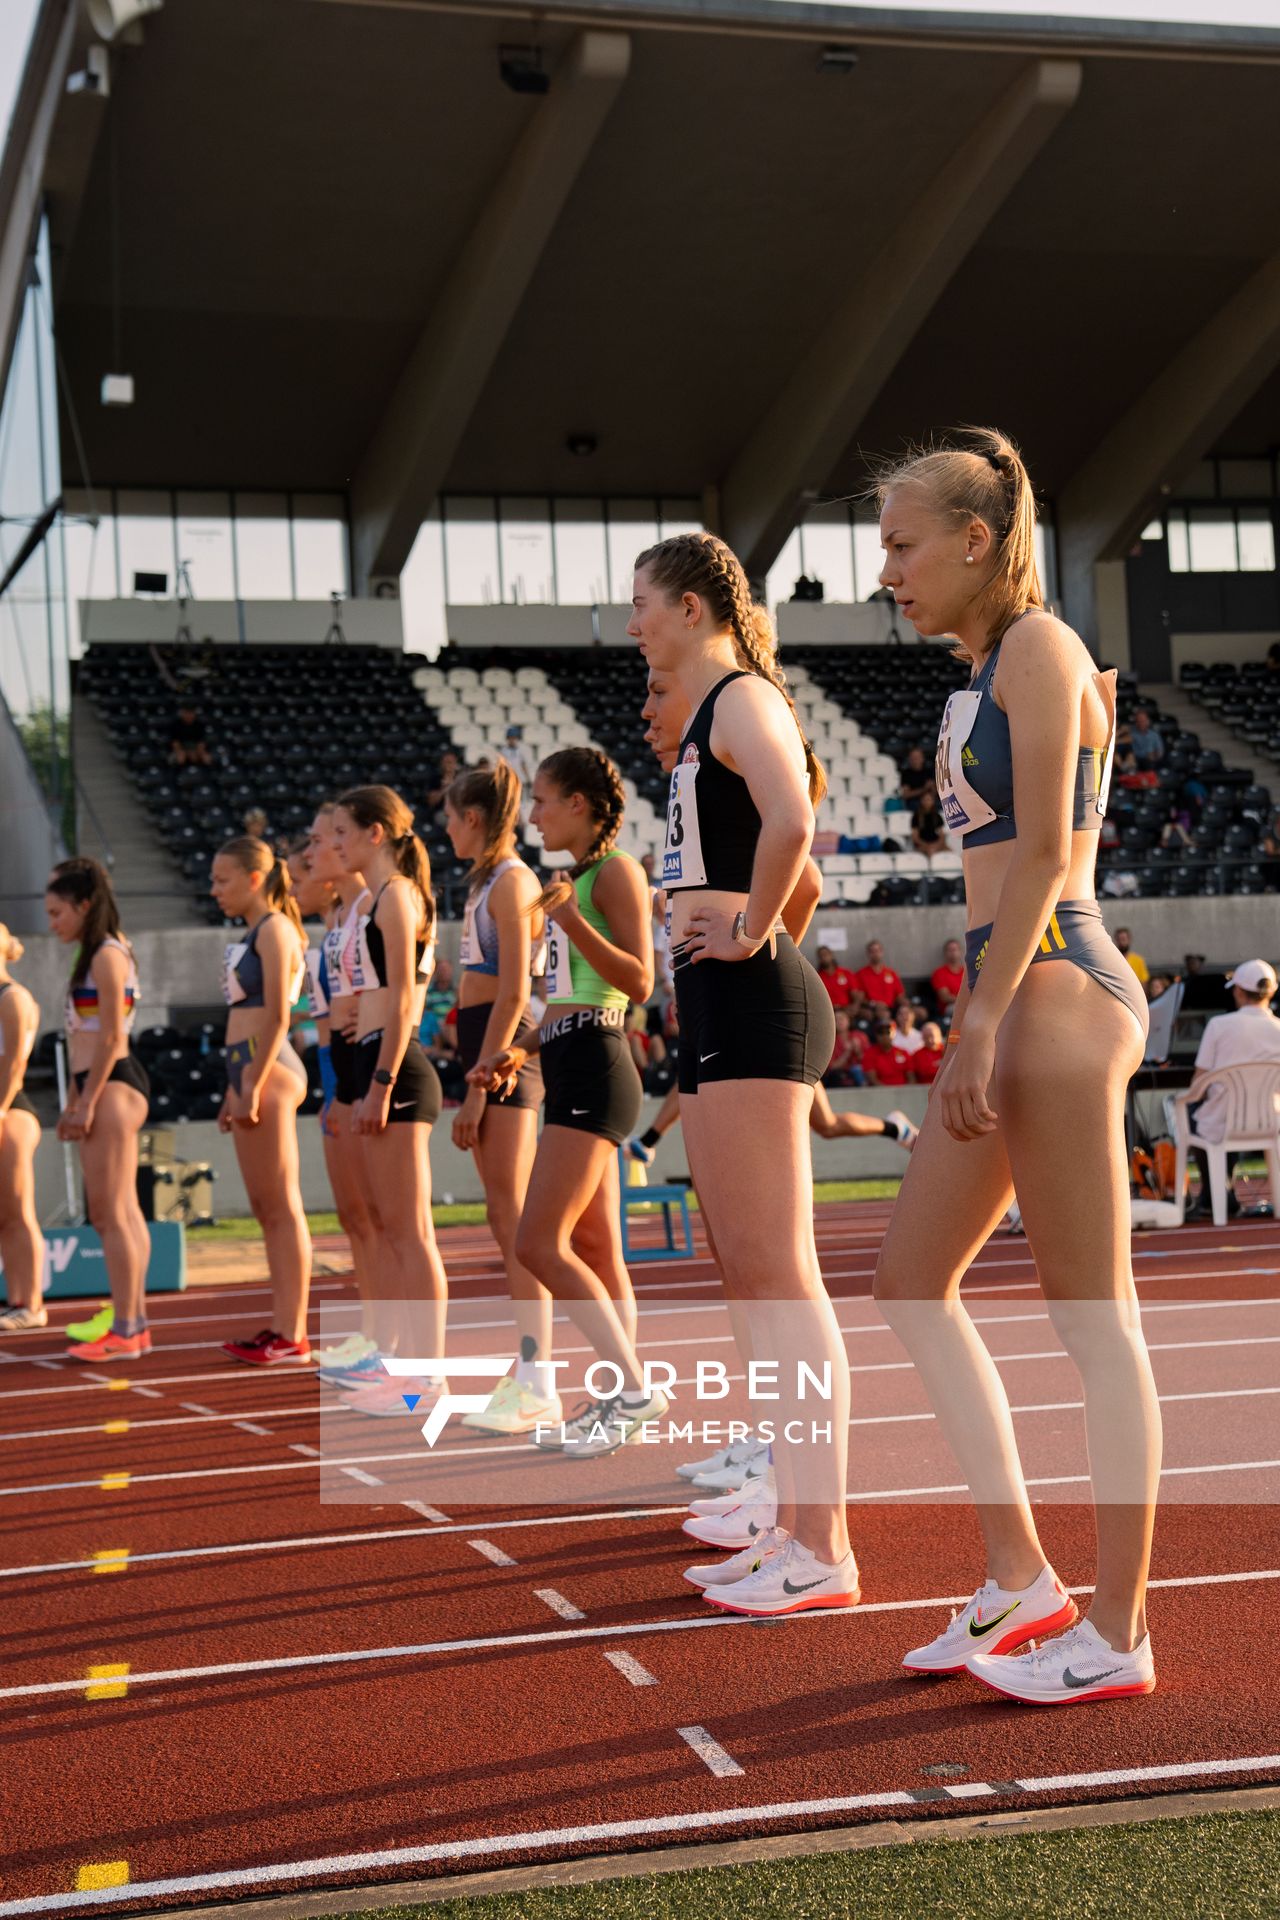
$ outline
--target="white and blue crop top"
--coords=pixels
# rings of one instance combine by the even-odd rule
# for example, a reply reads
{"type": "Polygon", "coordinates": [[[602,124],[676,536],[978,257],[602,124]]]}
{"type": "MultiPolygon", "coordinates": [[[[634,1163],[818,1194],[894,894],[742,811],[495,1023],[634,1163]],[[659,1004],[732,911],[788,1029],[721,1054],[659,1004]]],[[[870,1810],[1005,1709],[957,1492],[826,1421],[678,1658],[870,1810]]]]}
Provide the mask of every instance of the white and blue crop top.
{"type": "Polygon", "coordinates": [[[357,979],[359,939],[361,916],[371,896],[366,888],[352,903],[344,916],[340,911],[334,923],[326,932],[323,943],[328,995],[334,999],[354,996],[364,983],[357,979]]]}
{"type": "MultiPolygon", "coordinates": [[[[496,865],[480,887],[467,897],[458,959],[464,971],[496,978],[499,971],[499,935],[489,904],[489,897],[496,882],[515,867],[529,871],[524,862],[514,855],[496,865]]],[[[531,959],[531,976],[538,977],[545,971],[546,939],[534,943],[531,959]]]]}
{"type": "MultiPolygon", "coordinates": [[[[65,1006],[65,1028],[67,1033],[98,1033],[101,1027],[99,991],[92,977],[91,966],[80,983],[73,982],[68,990],[65,1006]]],[[[124,988],[124,1033],[129,1036],[133,1029],[141,993],[134,954],[125,941],[115,937],[108,937],[101,942],[98,952],[106,948],[114,948],[126,954],[127,970],[124,988]]]]}
{"type": "MultiPolygon", "coordinates": [[[[935,773],[939,802],[947,830],[961,837],[967,849],[1016,839],[1012,751],[1008,716],[996,703],[992,688],[1001,642],[997,642],[968,686],[950,694],[938,738],[935,773]]],[[[1111,715],[1108,739],[1104,748],[1081,747],[1078,754],[1072,816],[1072,831],[1099,831],[1107,808],[1115,746],[1117,673],[1113,670],[1093,676],[1111,715]]]]}

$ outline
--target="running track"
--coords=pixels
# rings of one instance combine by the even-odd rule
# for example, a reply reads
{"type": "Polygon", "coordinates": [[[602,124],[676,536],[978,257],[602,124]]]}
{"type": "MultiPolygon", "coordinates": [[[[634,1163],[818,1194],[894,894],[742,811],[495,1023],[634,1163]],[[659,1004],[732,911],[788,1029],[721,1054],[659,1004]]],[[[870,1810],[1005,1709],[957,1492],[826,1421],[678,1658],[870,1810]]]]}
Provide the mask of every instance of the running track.
{"type": "MultiPolygon", "coordinates": [[[[855,1612],[746,1623],[704,1607],[681,1579],[680,1511],[618,1518],[603,1508],[421,1513],[399,1505],[336,1507],[318,1501],[319,1389],[313,1375],[237,1369],[216,1351],[220,1339],[265,1323],[264,1289],[208,1286],[157,1300],[152,1357],[94,1375],[60,1363],[54,1330],[6,1340],[0,1365],[0,1718],[6,1808],[0,1915],[157,1909],[315,1886],[358,1885],[711,1838],[1280,1780],[1280,1677],[1271,1650],[1280,1583],[1280,1224],[1140,1235],[1136,1266],[1166,1423],[1167,1504],[1158,1527],[1151,1612],[1161,1683],[1151,1698],[1058,1711],[1019,1709],[965,1681],[909,1683],[895,1672],[903,1648],[929,1636],[980,1577],[976,1530],[958,1495],[907,1500],[905,1492],[954,1480],[923,1401],[888,1332],[850,1331],[854,1379],[851,1487],[865,1602],[855,1612]]],[[[1062,1480],[1042,1527],[1062,1577],[1080,1588],[1092,1568],[1091,1521],[1069,1486],[1083,1459],[1075,1377],[1038,1310],[1025,1241],[997,1237],[965,1285],[1008,1382],[1031,1476],[1062,1480]]],[[[843,1326],[870,1329],[869,1278],[886,1207],[822,1207],[819,1242],[843,1326]]],[[[456,1295],[481,1299],[501,1288],[487,1234],[457,1229],[442,1236],[456,1295]]],[[[715,1296],[707,1262],[638,1267],[637,1291],[692,1304],[715,1296]]],[[[322,1280],[316,1307],[350,1299],[344,1281],[322,1280]]]]}

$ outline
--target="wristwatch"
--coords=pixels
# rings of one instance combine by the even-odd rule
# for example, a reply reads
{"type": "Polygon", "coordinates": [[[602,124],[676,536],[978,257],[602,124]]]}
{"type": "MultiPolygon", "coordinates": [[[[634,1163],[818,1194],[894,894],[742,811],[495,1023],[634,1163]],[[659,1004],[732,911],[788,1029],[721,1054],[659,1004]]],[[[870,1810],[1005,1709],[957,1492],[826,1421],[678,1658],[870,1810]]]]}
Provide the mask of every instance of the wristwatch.
{"type": "Polygon", "coordinates": [[[372,1076],[373,1082],[381,1086],[390,1087],[395,1084],[395,1076],[386,1069],[376,1069],[372,1076]]]}
{"type": "Polygon", "coordinates": [[[732,938],[734,942],[753,949],[764,943],[752,940],[746,931],[746,913],[744,909],[736,914],[732,926],[732,938]]]}

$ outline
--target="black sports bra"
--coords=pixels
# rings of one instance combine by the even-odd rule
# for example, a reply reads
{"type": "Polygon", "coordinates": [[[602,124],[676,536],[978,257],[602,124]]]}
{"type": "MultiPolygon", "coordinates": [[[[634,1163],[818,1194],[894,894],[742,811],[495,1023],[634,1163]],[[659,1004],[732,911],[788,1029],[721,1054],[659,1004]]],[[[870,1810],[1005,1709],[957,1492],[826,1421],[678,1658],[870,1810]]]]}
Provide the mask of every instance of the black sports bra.
{"type": "MultiPolygon", "coordinates": [[[[357,958],[357,990],[373,990],[386,986],[385,955],[385,940],[375,921],[378,905],[390,880],[379,890],[367,915],[362,918],[358,937],[357,958]]],[[[414,971],[416,979],[428,981],[434,969],[436,946],[433,927],[428,937],[415,941],[414,971]]]]}
{"type": "Polygon", "coordinates": [[[748,674],[740,669],[724,676],[704,697],[682,736],[680,755],[670,779],[662,884],[667,890],[716,889],[748,894],[762,821],[744,778],[715,757],[709,745],[715,704],[724,687],[748,674]]]}

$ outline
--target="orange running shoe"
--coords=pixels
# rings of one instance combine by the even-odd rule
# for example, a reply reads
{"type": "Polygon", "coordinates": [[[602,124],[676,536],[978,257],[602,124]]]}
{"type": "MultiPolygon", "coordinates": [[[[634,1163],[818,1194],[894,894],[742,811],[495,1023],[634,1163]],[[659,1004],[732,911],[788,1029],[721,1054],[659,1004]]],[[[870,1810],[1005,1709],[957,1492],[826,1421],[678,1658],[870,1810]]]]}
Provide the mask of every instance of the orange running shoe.
{"type": "Polygon", "coordinates": [[[145,1328],[134,1336],[124,1336],[108,1331],[97,1340],[75,1344],[67,1349],[64,1358],[80,1362],[99,1363],[115,1360],[129,1360],[138,1358],[151,1352],[152,1346],[149,1330],[145,1328]]]}

